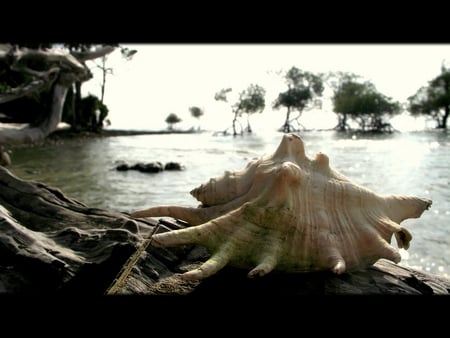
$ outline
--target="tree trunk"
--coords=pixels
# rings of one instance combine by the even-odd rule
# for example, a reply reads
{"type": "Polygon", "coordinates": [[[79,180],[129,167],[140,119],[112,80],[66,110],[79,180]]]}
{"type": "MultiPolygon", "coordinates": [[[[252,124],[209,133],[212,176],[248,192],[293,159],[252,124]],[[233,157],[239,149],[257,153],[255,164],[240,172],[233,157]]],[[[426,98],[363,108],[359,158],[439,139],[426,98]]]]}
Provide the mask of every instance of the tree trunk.
{"type": "Polygon", "coordinates": [[[339,275],[328,272],[303,273],[293,274],[274,272],[260,278],[247,278],[247,270],[226,267],[210,278],[199,281],[183,281],[178,273],[198,266],[210,257],[204,246],[188,245],[171,248],[156,248],[149,244],[151,233],[182,228],[190,225],[170,219],[131,219],[129,214],[92,208],[66,196],[63,192],[40,183],[22,180],[0,165],[0,294],[32,295],[73,294],[84,295],[162,295],[257,296],[262,298],[271,296],[361,294],[409,294],[419,295],[450,294],[450,280],[398,265],[382,259],[369,268],[339,275]]]}
{"type": "Polygon", "coordinates": [[[252,131],[249,120],[249,115],[247,112],[247,131],[248,133],[252,133],[252,131]]]}
{"type": "Polygon", "coordinates": [[[290,131],[290,125],[289,121],[290,115],[290,108],[292,107],[288,106],[287,109],[286,118],[283,128],[283,132],[285,133],[289,133],[290,131]]]}
{"type": "Polygon", "coordinates": [[[83,123],[82,108],[81,101],[82,103],[81,92],[81,82],[76,80],[75,85],[75,96],[74,100],[75,104],[75,109],[74,113],[75,119],[74,123],[71,127],[76,130],[84,129],[83,128],[83,123]]]}
{"type": "MultiPolygon", "coordinates": [[[[73,125],[75,121],[75,99],[74,88],[72,84],[68,89],[65,100],[66,113],[65,122],[70,123],[68,124],[73,125]]],[[[64,106],[63,108],[63,115],[64,113],[64,106]]],[[[64,119],[64,115],[62,118],[64,119]]]]}
{"type": "Polygon", "coordinates": [[[53,97],[51,109],[49,116],[40,125],[33,127],[27,127],[19,129],[17,128],[0,128],[0,144],[10,144],[33,143],[43,139],[56,129],[58,124],[61,120],[63,107],[68,88],[58,83],[54,85],[53,92],[53,97]]]}
{"type": "Polygon", "coordinates": [[[233,136],[237,136],[236,127],[236,123],[239,110],[238,112],[238,110],[234,112],[234,118],[232,122],[233,134],[233,136]]]}
{"type": "Polygon", "coordinates": [[[107,71],[106,64],[106,56],[103,56],[102,59],[102,76],[101,93],[101,98],[100,100],[102,104],[104,100],[104,95],[106,83],[106,75],[107,71]]]}
{"type": "Polygon", "coordinates": [[[344,113],[342,119],[342,124],[341,129],[342,131],[346,131],[347,129],[347,115],[348,114],[344,113]]]}
{"type": "Polygon", "coordinates": [[[442,119],[442,127],[445,131],[447,128],[447,122],[450,112],[450,106],[446,105],[448,106],[445,106],[445,111],[444,115],[442,119]]]}

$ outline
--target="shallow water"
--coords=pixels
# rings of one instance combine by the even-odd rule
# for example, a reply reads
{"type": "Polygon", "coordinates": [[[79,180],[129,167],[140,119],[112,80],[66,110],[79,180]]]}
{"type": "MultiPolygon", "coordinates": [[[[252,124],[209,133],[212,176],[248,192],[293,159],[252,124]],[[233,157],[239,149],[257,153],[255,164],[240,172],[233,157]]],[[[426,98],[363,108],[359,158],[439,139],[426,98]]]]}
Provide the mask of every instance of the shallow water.
{"type": "MultiPolygon", "coordinates": [[[[214,136],[210,131],[199,134],[142,135],[72,140],[66,140],[58,144],[14,148],[11,156],[14,163],[7,169],[22,179],[38,181],[59,189],[67,195],[91,207],[128,212],[156,205],[167,204],[197,206],[198,202],[188,192],[213,177],[222,175],[225,170],[240,170],[253,158],[272,153],[281,141],[282,134],[278,132],[240,136],[214,136]],[[122,161],[131,164],[158,161],[164,164],[168,162],[179,162],[187,168],[183,171],[165,171],[155,174],[138,172],[134,170],[118,171],[114,168],[122,161]]],[[[401,250],[402,260],[400,264],[444,276],[450,277],[450,137],[448,133],[430,131],[408,132],[366,137],[343,136],[331,131],[312,131],[301,133],[307,154],[311,159],[319,150],[330,157],[330,165],[355,182],[381,194],[409,194],[432,199],[434,205],[419,218],[401,222],[414,236],[408,251],[401,250]]]]}

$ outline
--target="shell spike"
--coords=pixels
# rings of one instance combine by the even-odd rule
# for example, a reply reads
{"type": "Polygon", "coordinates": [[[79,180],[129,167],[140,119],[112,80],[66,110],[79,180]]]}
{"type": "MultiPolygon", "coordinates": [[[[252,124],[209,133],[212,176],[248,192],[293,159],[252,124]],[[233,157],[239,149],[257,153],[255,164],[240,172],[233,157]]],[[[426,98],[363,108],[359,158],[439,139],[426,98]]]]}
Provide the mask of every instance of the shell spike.
{"type": "Polygon", "coordinates": [[[303,140],[297,135],[290,133],[292,134],[286,134],[284,135],[280,144],[273,155],[273,158],[287,158],[285,157],[293,158],[300,162],[302,162],[306,157],[305,149],[303,140]]]}
{"type": "Polygon", "coordinates": [[[204,225],[192,227],[155,234],[152,237],[152,245],[156,247],[171,247],[179,245],[194,243],[199,243],[204,235],[204,228],[206,227],[206,223],[204,225]]]}
{"type": "Polygon", "coordinates": [[[340,254],[336,248],[330,248],[329,254],[328,258],[332,268],[330,269],[336,274],[340,274],[346,271],[346,264],[344,259],[341,254],[340,254]]]}
{"type": "Polygon", "coordinates": [[[397,223],[399,223],[406,219],[412,218],[416,218],[420,217],[425,210],[429,209],[433,202],[429,199],[421,198],[415,196],[395,195],[390,195],[385,198],[387,213],[390,219],[397,223]]]}
{"type": "Polygon", "coordinates": [[[336,263],[332,269],[333,272],[337,274],[341,274],[341,273],[345,272],[346,269],[346,265],[344,260],[343,259],[339,259],[336,263]]]}
{"type": "Polygon", "coordinates": [[[276,260],[274,257],[270,256],[268,257],[267,257],[259,264],[253,269],[249,272],[247,276],[250,278],[252,278],[256,276],[260,277],[265,275],[272,271],[275,268],[276,264],[276,260]]]}
{"type": "Polygon", "coordinates": [[[221,249],[204,263],[198,268],[187,272],[181,275],[181,278],[185,280],[198,280],[206,278],[216,273],[228,264],[229,260],[232,250],[230,250],[231,245],[224,245],[221,249]]]}
{"type": "Polygon", "coordinates": [[[330,169],[329,162],[329,157],[325,154],[320,152],[318,153],[317,153],[312,163],[315,167],[321,171],[325,172],[330,169]]]}
{"type": "Polygon", "coordinates": [[[406,251],[409,247],[411,239],[412,241],[412,236],[410,232],[406,229],[404,227],[400,227],[400,231],[396,232],[395,233],[395,237],[399,248],[404,248],[406,251]]]}
{"type": "Polygon", "coordinates": [[[206,278],[216,273],[224,267],[228,263],[228,259],[217,257],[217,255],[212,257],[204,263],[198,268],[187,272],[182,274],[181,278],[185,280],[198,280],[206,278]]]}
{"type": "Polygon", "coordinates": [[[161,217],[165,216],[184,220],[192,225],[196,225],[201,224],[208,220],[210,212],[208,209],[177,206],[159,206],[137,211],[130,214],[130,216],[134,218],[157,217],[161,217]]]}

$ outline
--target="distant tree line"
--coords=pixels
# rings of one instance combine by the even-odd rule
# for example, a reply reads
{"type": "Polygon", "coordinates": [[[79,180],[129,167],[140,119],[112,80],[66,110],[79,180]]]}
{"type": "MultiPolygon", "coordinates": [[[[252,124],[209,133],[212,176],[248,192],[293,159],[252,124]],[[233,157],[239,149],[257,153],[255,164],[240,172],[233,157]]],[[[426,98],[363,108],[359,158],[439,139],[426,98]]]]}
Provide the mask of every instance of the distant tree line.
{"type": "MultiPolygon", "coordinates": [[[[316,74],[302,70],[294,66],[289,69],[284,75],[287,89],[279,94],[272,104],[274,110],[285,109],[285,119],[279,130],[286,133],[300,130],[305,127],[299,122],[303,112],[314,108],[320,108],[322,104],[322,97],[326,84],[333,90],[332,102],[334,111],[338,118],[338,123],[334,129],[338,131],[346,131],[351,130],[349,120],[356,122],[359,126],[358,130],[364,132],[392,132],[393,128],[387,120],[402,111],[400,103],[396,102],[377,91],[374,85],[367,81],[362,83],[357,81],[358,76],[350,73],[336,72],[326,74],[320,73],[316,74]]],[[[244,131],[251,132],[249,119],[250,115],[256,112],[261,113],[265,107],[265,89],[258,85],[253,84],[239,94],[239,99],[231,105],[233,116],[232,125],[233,135],[243,134],[244,131]],[[247,127],[245,131],[238,119],[243,113],[247,113],[247,127]],[[239,124],[239,133],[235,125],[239,124]]],[[[215,100],[228,102],[227,94],[231,92],[231,87],[218,91],[215,95],[215,100]]]]}
{"type": "MultiPolygon", "coordinates": [[[[428,85],[420,88],[417,93],[409,97],[407,103],[401,103],[379,92],[371,81],[360,81],[360,76],[352,73],[340,72],[320,73],[316,74],[301,70],[294,66],[283,75],[288,89],[279,94],[272,104],[272,108],[276,110],[286,108],[285,123],[278,129],[283,132],[298,131],[305,127],[300,122],[301,114],[307,109],[318,108],[322,107],[322,95],[326,84],[333,91],[332,100],[333,111],[337,116],[338,123],[333,129],[342,132],[352,131],[389,133],[395,131],[389,120],[393,117],[406,111],[413,116],[426,116],[436,120],[436,129],[447,129],[447,122],[450,112],[450,70],[443,66],[441,68],[441,74],[430,81],[428,85]],[[350,121],[357,125],[357,128],[351,127],[350,121]],[[296,116],[291,116],[293,112],[297,112],[296,116]]],[[[232,125],[233,135],[242,134],[246,131],[252,133],[249,120],[250,115],[256,112],[263,112],[265,105],[265,89],[258,85],[253,84],[239,94],[239,99],[230,105],[233,116],[232,125]],[[244,129],[239,120],[243,113],[247,114],[247,127],[244,129]]],[[[233,88],[224,88],[215,93],[214,100],[228,102],[228,95],[233,88]]]]}
{"type": "Polygon", "coordinates": [[[408,98],[408,110],[413,116],[424,115],[430,117],[436,121],[436,128],[443,129],[447,129],[447,122],[450,112],[450,70],[443,65],[441,67],[441,74],[436,77],[429,82],[428,86],[421,87],[416,93],[408,98]]]}

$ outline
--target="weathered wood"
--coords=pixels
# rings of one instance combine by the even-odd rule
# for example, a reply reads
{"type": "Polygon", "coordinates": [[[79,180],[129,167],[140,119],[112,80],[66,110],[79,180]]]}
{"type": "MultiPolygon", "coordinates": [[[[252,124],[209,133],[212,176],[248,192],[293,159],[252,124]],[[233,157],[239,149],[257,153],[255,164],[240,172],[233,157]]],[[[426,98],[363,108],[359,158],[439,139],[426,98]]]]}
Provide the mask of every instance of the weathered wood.
{"type": "MultiPolygon", "coordinates": [[[[14,87],[0,93],[0,105],[4,103],[24,97],[38,96],[40,93],[49,89],[52,91],[52,101],[44,119],[35,125],[24,124],[20,129],[15,126],[0,125],[0,145],[4,145],[28,143],[34,143],[42,140],[56,129],[61,120],[64,103],[68,89],[75,82],[84,82],[93,77],[84,61],[107,55],[116,48],[112,46],[104,46],[93,51],[81,53],[77,53],[77,57],[69,53],[58,49],[36,50],[25,48],[19,48],[4,43],[0,48],[0,63],[2,67],[1,72],[9,72],[19,74],[24,77],[24,82],[14,87]]],[[[30,116],[33,116],[33,112],[29,111],[30,116]]],[[[0,155],[5,153],[0,151],[0,155]]]]}
{"type": "Polygon", "coordinates": [[[0,166],[0,294],[19,294],[168,295],[299,295],[397,294],[420,295],[450,294],[450,280],[429,274],[383,260],[366,269],[336,276],[330,272],[291,274],[273,272],[261,278],[247,279],[247,271],[227,267],[211,277],[201,281],[184,281],[178,275],[204,262],[210,255],[202,246],[187,245],[174,248],[157,248],[148,243],[149,236],[159,222],[161,228],[189,226],[170,219],[132,219],[125,213],[91,208],[66,196],[61,191],[37,182],[25,181],[13,175],[5,168],[0,166]],[[127,263],[131,263],[122,279],[113,292],[108,293],[123,271],[127,263]]]}

